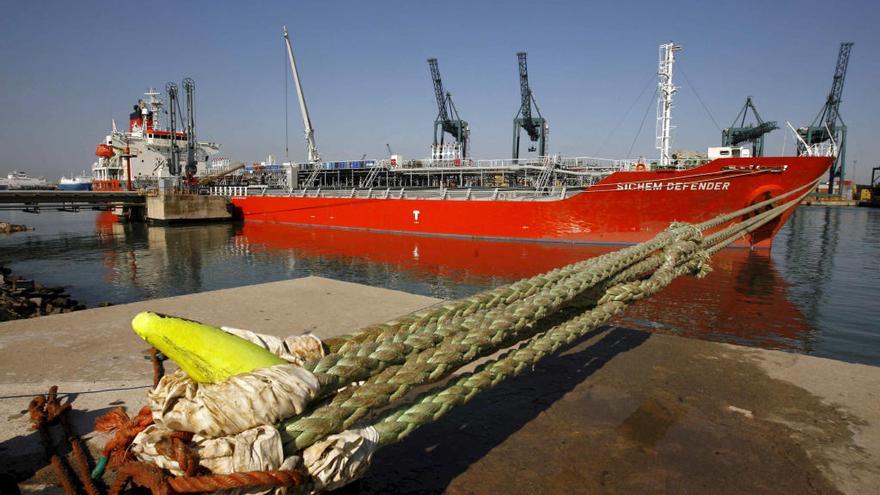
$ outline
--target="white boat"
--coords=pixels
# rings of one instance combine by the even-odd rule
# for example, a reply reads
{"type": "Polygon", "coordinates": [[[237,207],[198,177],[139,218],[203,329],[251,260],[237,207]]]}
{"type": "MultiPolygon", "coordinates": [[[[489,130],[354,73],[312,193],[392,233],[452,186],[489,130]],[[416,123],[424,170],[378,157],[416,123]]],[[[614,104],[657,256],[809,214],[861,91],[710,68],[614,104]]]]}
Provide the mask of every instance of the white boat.
{"type": "Polygon", "coordinates": [[[62,190],[85,191],[91,190],[92,181],[92,177],[87,175],[83,171],[80,176],[61,177],[58,184],[58,189],[62,190]]]}
{"type": "Polygon", "coordinates": [[[30,177],[26,173],[16,170],[15,170],[8,174],[5,182],[6,188],[11,190],[32,189],[43,189],[47,188],[47,182],[43,177],[35,178],[30,177]]]}

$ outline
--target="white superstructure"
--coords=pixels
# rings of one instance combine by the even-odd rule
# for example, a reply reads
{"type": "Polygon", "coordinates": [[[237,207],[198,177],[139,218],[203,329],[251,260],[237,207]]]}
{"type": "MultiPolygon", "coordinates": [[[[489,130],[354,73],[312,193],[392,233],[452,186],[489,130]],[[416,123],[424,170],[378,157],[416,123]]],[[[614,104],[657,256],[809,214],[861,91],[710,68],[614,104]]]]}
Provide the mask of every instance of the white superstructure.
{"type": "Polygon", "coordinates": [[[12,190],[17,189],[42,189],[47,187],[47,182],[43,177],[37,178],[33,178],[23,172],[15,170],[7,175],[6,179],[0,179],[0,185],[6,186],[2,189],[8,189],[12,190]]]}
{"type": "MultiPolygon", "coordinates": [[[[111,132],[96,149],[97,160],[92,166],[93,188],[100,190],[112,190],[126,187],[129,177],[128,172],[130,168],[132,187],[145,187],[156,183],[159,178],[169,177],[169,162],[171,154],[172,132],[161,125],[163,111],[165,104],[160,93],[151,88],[145,94],[145,99],[140,100],[129,117],[129,130],[119,131],[114,120],[111,132]]],[[[196,164],[196,176],[206,175],[207,171],[207,160],[219,151],[219,145],[212,142],[196,142],[194,153],[196,164]]],[[[172,134],[181,160],[185,160],[187,133],[178,131],[172,134]]]]}

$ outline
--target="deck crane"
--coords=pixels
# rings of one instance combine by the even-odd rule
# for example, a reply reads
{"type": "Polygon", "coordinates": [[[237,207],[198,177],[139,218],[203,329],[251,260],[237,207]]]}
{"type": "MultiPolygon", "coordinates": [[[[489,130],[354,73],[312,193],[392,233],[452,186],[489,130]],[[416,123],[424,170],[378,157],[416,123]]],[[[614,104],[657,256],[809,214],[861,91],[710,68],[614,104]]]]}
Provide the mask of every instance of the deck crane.
{"type": "Polygon", "coordinates": [[[432,159],[463,159],[468,157],[469,137],[469,127],[467,122],[461,119],[452,100],[451,93],[445,91],[442,82],[436,58],[429,58],[428,62],[434,87],[436,100],[438,108],[438,114],[434,124],[434,136],[432,150],[432,159]],[[444,138],[447,133],[453,137],[458,148],[452,156],[444,152],[444,138]]]}
{"type": "Polygon", "coordinates": [[[842,42],[840,47],[831,89],[824,105],[819,113],[810,126],[796,129],[803,142],[798,145],[798,155],[808,153],[806,147],[824,143],[831,142],[836,151],[834,161],[829,171],[829,180],[828,193],[833,194],[835,179],[840,179],[839,193],[842,193],[845,168],[845,157],[847,128],[839,113],[843,87],[853,42],[842,42]]]}
{"type": "Polygon", "coordinates": [[[286,47],[290,68],[297,94],[304,126],[304,131],[307,144],[308,156],[308,161],[313,167],[312,173],[305,182],[304,186],[308,188],[314,183],[320,171],[319,163],[321,159],[317,147],[314,135],[314,130],[312,126],[299,77],[290,39],[285,25],[283,31],[283,36],[286,47]]]}
{"type": "Polygon", "coordinates": [[[188,77],[183,80],[183,86],[186,97],[186,134],[187,140],[185,174],[188,179],[192,179],[197,173],[197,166],[195,156],[195,138],[194,109],[194,91],[195,87],[194,80],[188,77]]]}
{"type": "Polygon", "coordinates": [[[779,128],[776,121],[763,121],[758,113],[751,96],[746,99],[745,105],[736,117],[732,125],[722,131],[722,146],[737,146],[742,143],[748,142],[751,143],[751,156],[763,156],[764,140],[764,135],[779,128]],[[751,111],[756,121],[755,125],[745,123],[749,109],[751,111]]]}
{"type": "Polygon", "coordinates": [[[169,118],[169,148],[168,171],[172,177],[177,177],[180,173],[180,160],[179,151],[177,143],[177,112],[179,112],[178,91],[177,85],[173,82],[166,83],[166,92],[168,96],[169,118]]]}
{"type": "Polygon", "coordinates": [[[512,159],[518,159],[520,152],[520,131],[525,130],[531,142],[537,144],[537,149],[533,143],[528,149],[531,153],[537,150],[539,156],[544,156],[546,152],[546,146],[549,130],[549,126],[541,114],[534,96],[529,86],[527,68],[527,52],[517,52],[521,95],[521,105],[513,121],[513,144],[512,159]],[[532,105],[538,117],[533,117],[532,110],[532,105]]]}

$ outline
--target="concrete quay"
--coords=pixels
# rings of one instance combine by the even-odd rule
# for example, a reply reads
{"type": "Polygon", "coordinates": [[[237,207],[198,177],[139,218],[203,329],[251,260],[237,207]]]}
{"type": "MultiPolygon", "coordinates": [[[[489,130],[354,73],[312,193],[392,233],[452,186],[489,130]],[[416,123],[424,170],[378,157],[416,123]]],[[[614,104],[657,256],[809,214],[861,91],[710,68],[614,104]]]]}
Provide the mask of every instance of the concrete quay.
{"type": "MultiPolygon", "coordinates": [[[[880,485],[880,368],[806,356],[646,333],[609,325],[540,364],[534,370],[486,392],[400,443],[379,451],[366,477],[342,491],[365,493],[818,493],[875,493],[880,485]]],[[[148,301],[0,324],[0,470],[16,473],[25,492],[57,492],[26,413],[29,398],[55,384],[74,401],[74,424],[82,435],[90,432],[96,417],[121,404],[135,413],[143,403],[151,380],[151,366],[142,358],[148,346],[130,330],[130,317],[145,309],[277,335],[311,332],[323,338],[342,334],[435,304],[438,300],[384,289],[312,277],[148,301]]],[[[91,432],[85,436],[93,447],[101,447],[104,439],[91,432]]]]}

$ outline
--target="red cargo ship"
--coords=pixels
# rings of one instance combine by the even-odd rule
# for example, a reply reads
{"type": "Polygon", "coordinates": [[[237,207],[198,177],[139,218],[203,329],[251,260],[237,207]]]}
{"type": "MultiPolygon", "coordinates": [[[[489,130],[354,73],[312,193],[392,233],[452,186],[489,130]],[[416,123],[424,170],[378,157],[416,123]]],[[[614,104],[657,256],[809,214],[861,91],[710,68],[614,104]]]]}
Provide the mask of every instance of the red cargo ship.
{"type": "MultiPolygon", "coordinates": [[[[248,193],[255,189],[214,187],[214,194],[228,194],[243,220],[378,231],[481,238],[582,243],[637,243],[651,238],[675,221],[701,222],[798,189],[806,191],[832,164],[833,149],[811,148],[801,139],[798,157],[759,157],[764,133],[776,128],[775,123],[765,123],[759,135],[752,135],[752,149],[730,146],[709,149],[708,159],[671,152],[672,68],[678,45],[666,42],[659,49],[657,143],[660,156],[656,162],[616,161],[587,158],[566,158],[546,154],[545,141],[549,128],[537,108],[528,85],[525,53],[519,53],[522,106],[515,122],[514,158],[510,160],[470,160],[467,155],[470,134],[467,122],[461,120],[441,82],[436,59],[429,60],[439,110],[430,160],[407,160],[395,155],[380,161],[321,162],[288,36],[284,33],[293,78],[299,99],[308,147],[309,163],[289,164],[282,191],[260,188],[258,197],[248,193]],[[519,159],[519,131],[521,126],[541,148],[536,159],[519,159]],[[454,137],[452,144],[443,142],[446,132],[454,137]]],[[[769,249],[773,237],[791,214],[791,210],[741,240],[737,244],[769,249]]]]}
{"type": "MultiPolygon", "coordinates": [[[[278,196],[233,196],[232,202],[245,220],[380,231],[486,238],[588,243],[637,243],[651,238],[675,221],[700,222],[809,185],[825,173],[831,164],[832,157],[798,157],[721,158],[690,169],[617,171],[588,187],[573,192],[561,191],[556,198],[546,194],[527,194],[522,191],[494,189],[479,196],[471,189],[441,189],[431,199],[426,191],[384,190],[323,192],[319,189],[278,196]]],[[[737,245],[770,248],[772,238],[792,212],[793,208],[784,215],[740,241],[737,245]]]]}

